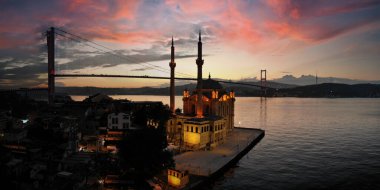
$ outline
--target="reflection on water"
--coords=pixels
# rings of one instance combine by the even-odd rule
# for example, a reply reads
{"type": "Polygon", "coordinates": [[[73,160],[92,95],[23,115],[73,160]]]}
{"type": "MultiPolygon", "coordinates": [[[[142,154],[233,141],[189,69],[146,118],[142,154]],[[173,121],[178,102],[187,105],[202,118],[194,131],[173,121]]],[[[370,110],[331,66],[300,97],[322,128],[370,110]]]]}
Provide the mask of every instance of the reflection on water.
{"type": "Polygon", "coordinates": [[[260,128],[265,130],[266,123],[267,119],[267,98],[265,97],[260,97],[260,128]]]}
{"type": "MultiPolygon", "coordinates": [[[[353,98],[347,99],[305,98],[272,98],[238,97],[236,101],[235,123],[243,127],[261,128],[266,130],[266,135],[263,140],[238,163],[238,167],[234,168],[221,179],[215,182],[212,189],[380,189],[380,131],[380,99],[357,99],[353,98]]],[[[126,98],[138,101],[162,101],[168,105],[170,97],[164,96],[116,96],[113,98],[126,98]]],[[[176,96],[176,106],[182,108],[182,97],[176,96]]]]}
{"type": "Polygon", "coordinates": [[[379,189],[380,171],[380,99],[354,99],[270,98],[265,99],[257,98],[238,98],[236,102],[236,120],[241,122],[248,127],[260,127],[266,130],[266,135],[263,140],[238,163],[238,167],[234,169],[234,175],[225,177],[216,182],[213,189],[337,189],[379,189]]]}

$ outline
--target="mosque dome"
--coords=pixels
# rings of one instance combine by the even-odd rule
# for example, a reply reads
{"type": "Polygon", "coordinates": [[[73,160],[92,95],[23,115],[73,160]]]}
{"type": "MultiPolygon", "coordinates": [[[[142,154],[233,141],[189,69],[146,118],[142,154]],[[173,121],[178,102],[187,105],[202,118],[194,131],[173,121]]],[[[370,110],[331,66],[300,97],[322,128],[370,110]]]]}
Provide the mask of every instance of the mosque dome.
{"type": "Polygon", "coordinates": [[[209,78],[210,79],[204,80],[202,82],[202,89],[223,89],[223,86],[218,82],[214,80],[209,78]]]}

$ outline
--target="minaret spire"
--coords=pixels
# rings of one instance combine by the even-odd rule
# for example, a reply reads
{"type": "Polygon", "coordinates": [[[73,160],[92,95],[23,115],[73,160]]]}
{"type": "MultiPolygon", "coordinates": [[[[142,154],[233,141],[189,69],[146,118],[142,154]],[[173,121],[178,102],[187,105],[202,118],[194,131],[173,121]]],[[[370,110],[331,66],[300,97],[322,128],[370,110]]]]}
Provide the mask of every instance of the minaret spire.
{"type": "Polygon", "coordinates": [[[196,116],[199,117],[203,117],[203,111],[202,92],[202,65],[204,64],[204,60],[202,58],[202,48],[201,35],[201,31],[199,31],[199,35],[198,50],[198,57],[196,61],[197,67],[198,67],[197,86],[197,103],[196,116]]]}
{"type": "Polygon", "coordinates": [[[176,66],[175,59],[175,50],[173,36],[172,37],[171,55],[171,60],[169,64],[171,70],[170,77],[170,109],[173,114],[174,114],[175,104],[175,85],[174,83],[175,73],[174,71],[176,66]]]}
{"type": "MultiPolygon", "coordinates": [[[[175,64],[174,59],[175,59],[175,56],[174,53],[175,55],[174,50],[175,52],[174,43],[173,37],[172,35],[171,49],[171,62],[173,62],[175,64]]],[[[175,66],[174,64],[174,68],[175,66]]]]}

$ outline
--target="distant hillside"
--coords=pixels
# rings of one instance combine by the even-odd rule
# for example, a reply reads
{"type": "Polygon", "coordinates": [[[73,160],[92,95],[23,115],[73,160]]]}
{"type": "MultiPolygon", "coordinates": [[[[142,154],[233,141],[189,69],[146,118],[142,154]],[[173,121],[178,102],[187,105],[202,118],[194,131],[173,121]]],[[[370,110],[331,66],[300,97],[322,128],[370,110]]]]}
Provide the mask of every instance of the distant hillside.
{"type": "MultiPolygon", "coordinates": [[[[362,84],[350,85],[346,84],[324,83],[325,84],[303,86],[299,86],[288,88],[283,88],[267,89],[267,96],[288,97],[380,97],[380,85],[376,84],[362,84]]],[[[169,87],[161,88],[153,88],[149,87],[137,88],[108,88],[86,87],[57,87],[57,92],[66,93],[70,95],[91,95],[97,93],[101,93],[111,95],[169,95],[169,87]]],[[[237,96],[260,96],[262,92],[259,88],[240,85],[224,85],[229,90],[233,88],[237,96]]],[[[176,95],[181,95],[185,89],[191,90],[195,89],[195,84],[186,84],[188,85],[176,86],[176,95]]],[[[274,87],[277,84],[273,83],[274,87]]]]}
{"type": "Polygon", "coordinates": [[[323,84],[315,85],[301,86],[293,88],[285,89],[280,89],[277,91],[271,91],[271,95],[277,96],[290,97],[334,97],[338,98],[351,97],[380,97],[380,84],[358,84],[352,85],[344,84],[326,83],[323,84]]]}
{"type": "MultiPolygon", "coordinates": [[[[278,83],[280,82],[267,81],[267,86],[273,88],[290,88],[298,86],[299,85],[290,84],[278,83]]],[[[257,85],[261,85],[260,82],[255,79],[241,79],[243,80],[234,81],[232,82],[244,83],[257,85]]],[[[230,88],[238,87],[248,87],[245,85],[240,85],[225,83],[220,83],[226,88],[232,87],[230,88]]],[[[187,83],[183,81],[176,81],[176,85],[179,86],[190,85],[194,85],[195,88],[195,82],[191,83],[187,83]]],[[[161,88],[169,87],[169,83],[166,83],[156,87],[161,88]]],[[[224,79],[213,79],[216,80],[226,80],[224,79]]]]}
{"type": "MultiPolygon", "coordinates": [[[[288,84],[301,85],[312,85],[316,84],[316,77],[313,75],[303,75],[299,77],[295,77],[292,75],[286,75],[282,77],[277,79],[274,79],[271,81],[275,82],[288,84]]],[[[380,84],[380,81],[373,81],[359,80],[343,78],[329,77],[318,77],[318,84],[326,83],[330,83],[349,84],[362,84],[367,83],[376,84],[380,84]]]]}
{"type": "MultiPolygon", "coordinates": [[[[151,87],[133,88],[109,88],[87,87],[56,87],[56,91],[60,93],[66,93],[72,95],[91,95],[96,93],[100,93],[112,95],[169,95],[169,87],[159,87],[155,88],[151,87]]],[[[260,89],[257,87],[248,86],[244,85],[228,84],[220,83],[228,90],[232,89],[236,92],[237,96],[260,96],[260,89]]],[[[177,85],[175,91],[176,95],[182,95],[185,89],[192,90],[196,88],[196,83],[192,83],[178,86],[177,85]]],[[[269,87],[281,89],[282,88],[289,88],[296,87],[296,85],[290,85],[272,82],[268,82],[267,86],[269,87]]],[[[246,82],[250,84],[260,85],[260,82],[246,82]]]]}

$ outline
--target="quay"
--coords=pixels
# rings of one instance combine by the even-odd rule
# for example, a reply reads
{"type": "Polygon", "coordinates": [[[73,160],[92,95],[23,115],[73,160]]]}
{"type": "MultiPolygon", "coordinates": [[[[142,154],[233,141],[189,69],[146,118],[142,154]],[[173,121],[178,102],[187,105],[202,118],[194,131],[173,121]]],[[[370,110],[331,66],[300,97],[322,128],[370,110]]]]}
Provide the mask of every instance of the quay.
{"type": "MultiPolygon", "coordinates": [[[[182,171],[188,171],[190,178],[189,182],[183,189],[196,189],[206,184],[216,178],[220,176],[227,170],[234,165],[258,143],[265,135],[265,131],[260,129],[248,128],[241,128],[235,127],[233,132],[228,135],[226,141],[222,144],[211,150],[207,151],[202,150],[196,151],[192,151],[181,154],[174,157],[176,165],[176,169],[182,171]]],[[[174,188],[168,188],[171,189],[176,189],[174,188]]]]}

